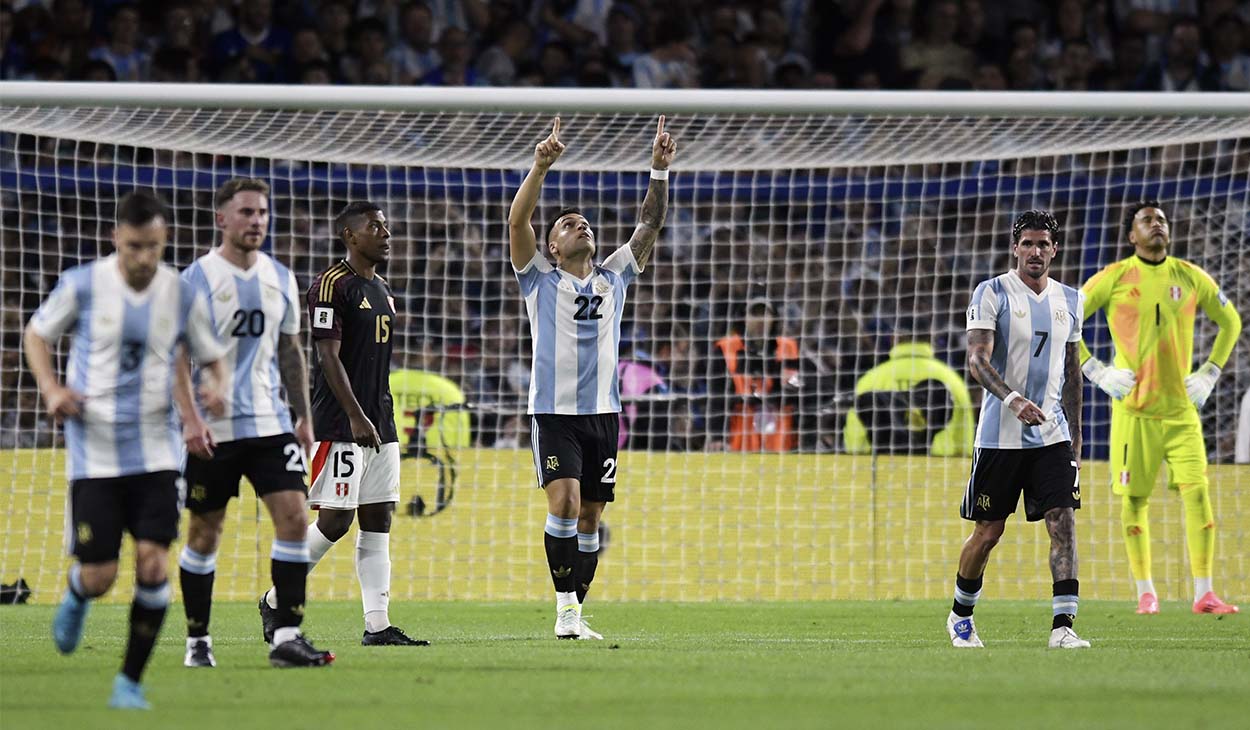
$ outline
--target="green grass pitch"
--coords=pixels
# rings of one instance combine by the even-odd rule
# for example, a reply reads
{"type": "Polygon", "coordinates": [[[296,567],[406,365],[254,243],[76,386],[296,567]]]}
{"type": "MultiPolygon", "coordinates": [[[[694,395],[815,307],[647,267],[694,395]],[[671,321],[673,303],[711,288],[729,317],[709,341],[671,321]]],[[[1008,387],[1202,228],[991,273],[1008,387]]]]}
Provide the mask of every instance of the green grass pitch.
{"type": "Polygon", "coordinates": [[[551,634],[552,608],[544,603],[400,603],[392,606],[392,618],[412,634],[435,642],[427,648],[361,648],[358,603],[310,603],[307,630],[317,643],[339,655],[333,667],[321,670],[269,669],[253,604],[215,605],[213,617],[217,669],[183,669],[182,606],[174,604],[145,680],[152,713],[120,713],[103,708],[124,644],[127,606],[93,605],[82,647],[70,658],[56,654],[49,633],[51,606],[0,606],[0,726],[7,728],[268,728],[632,728],[1076,728],[1245,728],[1250,705],[1250,616],[1195,616],[1182,604],[1165,604],[1160,616],[1138,617],[1128,602],[1083,602],[1076,628],[1095,645],[1088,651],[1047,651],[1048,603],[989,600],[976,613],[987,650],[954,650],[942,626],[949,606],[945,601],[787,603],[588,603],[593,625],[607,637],[603,642],[556,641],[551,634]]]}

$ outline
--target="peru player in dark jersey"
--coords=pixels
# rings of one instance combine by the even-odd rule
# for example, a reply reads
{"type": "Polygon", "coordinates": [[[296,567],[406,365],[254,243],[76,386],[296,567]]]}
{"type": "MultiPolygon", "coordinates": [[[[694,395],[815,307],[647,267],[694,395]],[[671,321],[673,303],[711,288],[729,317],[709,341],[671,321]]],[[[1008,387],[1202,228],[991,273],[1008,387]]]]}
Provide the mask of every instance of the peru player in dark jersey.
{"type": "MultiPolygon", "coordinates": [[[[312,408],[316,442],[312,460],[309,504],[319,509],[318,519],[307,531],[311,567],[349,530],[355,514],[359,521],[355,559],[364,608],[364,645],[422,645],[428,642],[411,639],[388,621],[390,579],[389,534],[393,512],[399,497],[400,455],[388,382],[396,315],[393,298],[385,280],[376,274],[376,267],[389,260],[391,234],[380,206],[366,202],[352,202],[335,218],[335,230],[348,251],[345,258],[316,277],[306,296],[315,352],[312,368],[312,408]]],[[[267,604],[261,604],[265,630],[269,631],[267,604]]]]}

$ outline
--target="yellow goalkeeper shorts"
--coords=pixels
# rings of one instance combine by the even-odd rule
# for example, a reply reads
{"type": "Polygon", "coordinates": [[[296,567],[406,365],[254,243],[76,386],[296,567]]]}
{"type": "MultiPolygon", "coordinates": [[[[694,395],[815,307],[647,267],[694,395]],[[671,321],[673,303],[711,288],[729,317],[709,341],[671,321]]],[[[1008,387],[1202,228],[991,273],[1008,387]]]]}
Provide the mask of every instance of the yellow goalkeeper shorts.
{"type": "Polygon", "coordinates": [[[1132,415],[1116,403],[1112,410],[1110,445],[1111,478],[1114,494],[1141,497],[1150,496],[1157,480],[1160,464],[1167,462],[1168,489],[1176,489],[1180,485],[1208,484],[1206,451],[1197,410],[1187,417],[1170,419],[1144,418],[1132,415]]]}

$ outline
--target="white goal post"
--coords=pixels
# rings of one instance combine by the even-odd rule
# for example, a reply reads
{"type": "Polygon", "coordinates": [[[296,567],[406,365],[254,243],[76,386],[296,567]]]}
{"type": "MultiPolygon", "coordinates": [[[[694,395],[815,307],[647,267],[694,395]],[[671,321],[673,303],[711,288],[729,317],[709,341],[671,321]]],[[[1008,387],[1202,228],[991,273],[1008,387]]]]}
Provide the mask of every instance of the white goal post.
{"type": "MultiPolygon", "coordinates": [[[[176,232],[169,260],[182,268],[215,243],[211,193],[232,176],[263,177],[273,188],[270,251],[293,268],[302,288],[339,255],[328,222],[349,199],[370,198],[386,209],[398,243],[385,273],[401,304],[396,366],[443,374],[464,392],[459,402],[417,399],[396,416],[422,440],[443,426],[444,442],[405,462],[402,512],[419,494],[429,514],[449,487],[456,498],[428,520],[397,516],[392,541],[396,599],[456,599],[469,589],[481,600],[543,598],[549,591],[540,540],[545,504],[535,492],[523,411],[529,359],[528,330],[507,258],[506,207],[556,113],[568,149],[547,179],[535,226],[566,204],[586,210],[607,253],[629,237],[645,187],[654,116],[663,113],[680,147],[670,180],[670,208],[653,263],[629,292],[621,357],[639,366],[641,392],[628,393],[616,502],[605,514],[612,535],[594,589],[596,599],[736,600],[946,597],[965,525],[956,515],[970,461],[955,422],[974,416],[979,389],[927,412],[902,393],[897,415],[927,446],[892,452],[859,446],[845,428],[859,378],[905,341],[927,344],[936,358],[962,372],[965,308],[973,285],[1007,267],[1010,220],[1031,207],[1053,211],[1066,235],[1053,275],[1073,287],[1128,252],[1119,224],[1126,205],[1157,197],[1173,221],[1174,253],[1204,267],[1244,311],[1250,290],[1250,94],[701,91],[266,86],[0,82],[0,298],[4,307],[0,444],[0,581],[26,577],[38,600],[52,601],[64,571],[60,548],[64,486],[59,432],[46,422],[19,354],[18,331],[63,269],[106,252],[113,199],[134,187],[154,188],[173,205],[176,232]],[[776,411],[750,411],[762,430],[788,419],[793,436],[779,451],[720,451],[730,415],[750,398],[729,391],[716,341],[739,329],[749,300],[770,301],[777,335],[794,341],[799,356],[794,390],[776,411]],[[951,454],[927,445],[945,431],[951,454]]],[[[1250,467],[1231,464],[1238,403],[1250,386],[1250,354],[1242,341],[1202,412],[1217,520],[1217,578],[1231,596],[1250,594],[1250,467]]],[[[1080,514],[1082,596],[1128,599],[1131,586],[1105,459],[1109,413],[1105,396],[1086,388],[1085,507],[1080,514]]],[[[231,508],[216,587],[221,598],[252,599],[267,581],[268,521],[247,489],[231,508]]],[[[987,590],[1001,596],[1048,597],[1045,534],[1016,515],[987,575],[987,590]]],[[[1181,507],[1161,486],[1156,493],[1155,560],[1161,599],[1190,597],[1181,507]]],[[[350,550],[334,550],[312,575],[310,597],[347,599],[357,595],[350,550]]],[[[1102,314],[1088,320],[1087,342],[1104,360],[1111,351],[1102,314]]],[[[1200,312],[1194,357],[1205,357],[1215,332],[1200,312]]]]}

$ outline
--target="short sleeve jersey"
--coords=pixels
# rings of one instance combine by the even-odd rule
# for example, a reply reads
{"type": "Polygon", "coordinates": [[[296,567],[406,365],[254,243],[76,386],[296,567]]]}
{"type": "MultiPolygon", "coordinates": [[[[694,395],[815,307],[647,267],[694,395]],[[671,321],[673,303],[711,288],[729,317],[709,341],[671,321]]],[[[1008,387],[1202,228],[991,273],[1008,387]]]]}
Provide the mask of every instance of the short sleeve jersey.
{"type": "MultiPolygon", "coordinates": [[[[316,276],[307,294],[308,310],[313,340],[332,339],[341,341],[339,358],[345,370],[353,393],[365,414],[377,430],[383,443],[398,442],[393,412],[392,399],[388,385],[396,315],[393,298],[385,280],[379,275],[367,280],[356,273],[345,260],[316,276]]],[[[322,441],[349,442],[353,440],[349,419],[328,384],[315,347],[312,370],[312,406],[316,439],[322,441]]]]}
{"type": "Polygon", "coordinates": [[[636,279],[641,269],[627,244],[617,250],[583,280],[553,266],[536,250],[532,259],[515,273],[521,288],[530,325],[533,355],[528,405],[530,414],[586,415],[621,412],[617,367],[622,317],[628,285],[636,279]]]}
{"type": "Polygon", "coordinates": [[[226,412],[221,419],[206,413],[207,422],[218,442],[267,437],[292,432],[292,420],[283,389],[277,355],[280,335],[299,335],[302,305],[295,278],[290,270],[262,251],[249,269],[239,269],[214,249],[191,264],[182,274],[182,280],[204,295],[218,336],[227,350],[223,363],[226,375],[226,412]]]}
{"type": "MultiPolygon", "coordinates": [[[[1157,264],[1133,256],[1107,266],[1092,277],[1081,287],[1087,302],[1087,314],[1104,309],[1115,349],[1114,366],[1133,370],[1138,383],[1122,402],[1126,410],[1138,416],[1160,418],[1184,416],[1194,410],[1185,390],[1184,378],[1190,373],[1193,355],[1196,312],[1200,308],[1223,329],[1240,323],[1235,308],[1209,274],[1195,264],[1170,256],[1157,264]]],[[[1210,358],[1221,366],[1228,357],[1229,351],[1217,352],[1214,347],[1210,358]]]]}
{"type": "Polygon", "coordinates": [[[209,362],[220,359],[225,353],[210,322],[206,298],[181,280],[175,268],[162,264],[144,291],[136,292],[125,283],[115,254],[63,272],[56,287],[29,322],[33,331],[52,345],[65,333],[73,333],[65,385],[85,398],[80,416],[65,420],[67,478],[71,480],[108,478],[181,469],[183,449],[172,397],[176,347],[182,342],[196,361],[209,362]]]}
{"type": "Polygon", "coordinates": [[[993,394],[985,392],[975,436],[975,447],[1003,449],[1037,448],[1072,440],[1069,426],[1060,402],[1065,379],[1066,344],[1080,342],[1084,300],[1077,290],[1050,279],[1041,294],[1033,292],[1014,271],[980,283],[975,290],[967,312],[967,330],[991,330],[996,334],[990,363],[1010,388],[1036,404],[1048,419],[1038,426],[1026,426],[993,394]]]}

